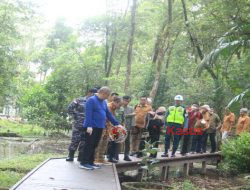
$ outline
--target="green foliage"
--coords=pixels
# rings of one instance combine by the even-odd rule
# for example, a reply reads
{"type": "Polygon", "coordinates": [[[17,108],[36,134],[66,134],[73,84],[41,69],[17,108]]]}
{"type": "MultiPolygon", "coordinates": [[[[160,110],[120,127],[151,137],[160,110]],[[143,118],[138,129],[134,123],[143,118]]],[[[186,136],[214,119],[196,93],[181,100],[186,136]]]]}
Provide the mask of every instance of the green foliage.
{"type": "Polygon", "coordinates": [[[143,180],[148,181],[152,180],[154,171],[155,164],[159,162],[160,161],[156,158],[150,158],[149,155],[157,153],[158,149],[156,148],[154,148],[154,143],[152,143],[145,141],[145,147],[142,151],[143,156],[142,159],[141,163],[142,165],[141,167],[142,169],[147,171],[147,175],[146,177],[145,175],[143,180]]]}
{"type": "Polygon", "coordinates": [[[170,186],[173,187],[174,190],[198,190],[198,189],[191,181],[187,180],[183,181],[185,182],[177,183],[175,183],[170,186]]]}
{"type": "Polygon", "coordinates": [[[0,169],[0,188],[6,188],[6,189],[11,187],[12,186],[17,182],[23,177],[25,176],[25,174],[7,170],[8,171],[1,171],[0,169]]]}
{"type": "Polygon", "coordinates": [[[0,133],[4,133],[11,132],[15,133],[23,137],[28,137],[43,136],[45,132],[44,129],[36,125],[26,124],[18,122],[11,121],[5,120],[0,119],[0,133]]]}
{"type": "Polygon", "coordinates": [[[33,16],[33,11],[29,4],[24,2],[3,0],[0,3],[0,21],[1,25],[0,32],[0,104],[3,104],[7,98],[11,96],[11,90],[16,88],[12,85],[12,81],[18,74],[18,65],[23,58],[24,60],[24,51],[20,47],[25,36],[25,34],[21,32],[22,28],[29,26],[31,19],[34,15],[33,16]]]}
{"type": "Polygon", "coordinates": [[[250,172],[250,156],[249,158],[250,152],[250,133],[242,133],[240,136],[234,139],[231,139],[224,143],[222,147],[222,154],[224,159],[222,163],[221,164],[221,169],[229,173],[233,173],[246,172],[250,172]]]}

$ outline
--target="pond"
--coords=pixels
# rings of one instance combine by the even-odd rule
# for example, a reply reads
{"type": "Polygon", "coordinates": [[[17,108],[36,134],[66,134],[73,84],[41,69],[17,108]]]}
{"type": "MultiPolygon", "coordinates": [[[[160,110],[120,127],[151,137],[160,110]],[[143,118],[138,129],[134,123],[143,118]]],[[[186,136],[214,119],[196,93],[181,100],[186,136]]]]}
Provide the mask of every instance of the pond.
{"type": "Polygon", "coordinates": [[[66,139],[52,139],[46,138],[42,139],[32,138],[24,138],[8,137],[10,138],[4,137],[0,137],[0,159],[9,158],[7,159],[12,158],[20,155],[27,154],[45,153],[60,154],[67,154],[67,150],[69,142],[69,139],[65,138],[66,139]]]}

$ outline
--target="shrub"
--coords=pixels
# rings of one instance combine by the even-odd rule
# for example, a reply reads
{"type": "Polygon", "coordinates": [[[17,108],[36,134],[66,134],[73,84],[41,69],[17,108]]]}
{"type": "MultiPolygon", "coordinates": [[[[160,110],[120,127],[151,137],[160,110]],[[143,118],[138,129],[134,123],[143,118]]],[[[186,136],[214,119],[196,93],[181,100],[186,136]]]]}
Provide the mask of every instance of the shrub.
{"type": "Polygon", "coordinates": [[[227,142],[222,145],[222,154],[224,159],[220,166],[220,167],[223,171],[228,172],[232,174],[236,174],[240,172],[250,172],[250,133],[242,133],[239,137],[232,139],[228,140],[227,142]]]}

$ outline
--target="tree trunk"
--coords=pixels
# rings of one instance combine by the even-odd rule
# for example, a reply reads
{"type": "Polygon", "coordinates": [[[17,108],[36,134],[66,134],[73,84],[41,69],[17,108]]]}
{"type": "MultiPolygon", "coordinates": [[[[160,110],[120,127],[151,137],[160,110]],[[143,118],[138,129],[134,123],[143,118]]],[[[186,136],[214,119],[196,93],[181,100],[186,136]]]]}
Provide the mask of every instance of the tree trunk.
{"type": "Polygon", "coordinates": [[[156,63],[156,71],[155,73],[153,85],[149,95],[153,103],[155,98],[159,87],[160,79],[162,72],[162,68],[166,66],[162,66],[163,64],[165,55],[169,48],[170,43],[171,39],[171,33],[172,13],[172,0],[168,0],[168,9],[167,13],[168,17],[168,20],[163,23],[163,26],[160,31],[158,35],[157,34],[157,39],[155,44],[153,60],[151,61],[154,63],[156,63]]]}
{"type": "Polygon", "coordinates": [[[109,35],[109,27],[107,24],[106,28],[106,32],[105,35],[106,39],[105,52],[105,57],[104,70],[106,74],[107,72],[108,65],[109,51],[108,37],[109,35]]]}
{"type": "MultiPolygon", "coordinates": [[[[224,98],[222,83],[221,84],[219,78],[212,69],[212,68],[207,65],[206,64],[204,68],[205,68],[212,78],[214,83],[214,88],[215,92],[214,97],[214,101],[215,109],[218,115],[222,115],[222,109],[221,105],[224,98]]],[[[184,19],[187,31],[189,35],[192,45],[197,51],[199,57],[201,61],[203,60],[204,56],[204,55],[198,42],[198,40],[194,34],[193,35],[190,29],[189,22],[187,15],[187,12],[186,7],[185,0],[181,0],[182,2],[184,19]]]]}
{"type": "Polygon", "coordinates": [[[136,16],[137,0],[133,0],[133,4],[131,12],[131,28],[129,40],[128,45],[127,63],[126,76],[124,90],[125,94],[127,94],[129,93],[130,77],[131,73],[132,57],[133,50],[134,36],[136,23],[135,22],[136,16]]]}
{"type": "Polygon", "coordinates": [[[108,66],[106,74],[105,78],[106,76],[105,84],[107,87],[108,83],[108,79],[110,75],[113,62],[113,57],[115,49],[116,43],[116,34],[113,42],[112,42],[110,55],[108,61],[109,59],[108,64],[108,66]]]}

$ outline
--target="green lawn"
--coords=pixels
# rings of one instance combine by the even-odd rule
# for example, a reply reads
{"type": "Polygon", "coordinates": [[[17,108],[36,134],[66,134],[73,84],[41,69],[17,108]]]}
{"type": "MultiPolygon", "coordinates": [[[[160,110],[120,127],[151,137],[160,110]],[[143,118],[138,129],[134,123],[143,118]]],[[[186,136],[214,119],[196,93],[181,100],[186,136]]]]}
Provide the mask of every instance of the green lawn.
{"type": "Polygon", "coordinates": [[[24,137],[32,137],[43,136],[45,132],[45,130],[43,128],[36,125],[26,124],[21,123],[7,120],[3,119],[0,119],[0,133],[3,133],[12,132],[24,137]]]}
{"type": "Polygon", "coordinates": [[[17,157],[12,159],[8,159],[0,160],[0,189],[3,188],[9,188],[15,184],[18,181],[25,175],[34,168],[45,160],[51,157],[60,157],[60,155],[46,154],[36,154],[32,155],[25,155],[17,157]]]}

